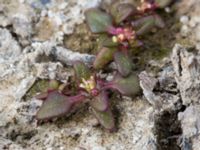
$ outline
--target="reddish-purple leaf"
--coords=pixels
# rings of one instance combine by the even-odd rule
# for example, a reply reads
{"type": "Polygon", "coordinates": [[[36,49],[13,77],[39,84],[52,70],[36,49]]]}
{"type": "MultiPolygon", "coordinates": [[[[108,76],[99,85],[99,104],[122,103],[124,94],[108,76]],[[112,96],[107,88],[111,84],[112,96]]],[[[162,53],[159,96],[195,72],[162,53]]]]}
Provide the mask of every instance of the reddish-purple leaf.
{"type": "Polygon", "coordinates": [[[134,25],[140,26],[139,30],[136,31],[137,35],[141,35],[145,34],[145,33],[150,31],[155,25],[155,20],[154,16],[150,16],[143,18],[136,21],[135,21],[134,25]]]}
{"type": "Polygon", "coordinates": [[[132,70],[132,66],[133,68],[132,62],[128,56],[128,55],[120,51],[119,51],[115,53],[114,56],[114,60],[117,66],[117,68],[120,74],[124,77],[128,76],[131,72],[132,70]]]}
{"type": "Polygon", "coordinates": [[[109,48],[103,47],[100,51],[96,57],[95,62],[94,60],[93,67],[96,69],[101,69],[107,64],[111,61],[113,60],[114,53],[118,50],[115,48],[109,48]]]}
{"type": "Polygon", "coordinates": [[[90,9],[85,12],[86,20],[87,23],[90,29],[93,33],[97,33],[106,32],[108,28],[112,26],[112,19],[110,15],[104,12],[99,9],[95,8],[91,8],[93,9],[90,9]]]}
{"type": "Polygon", "coordinates": [[[41,100],[46,100],[47,96],[48,96],[48,92],[44,92],[42,93],[41,93],[35,96],[36,99],[41,100]]]}
{"type": "Polygon", "coordinates": [[[139,79],[138,78],[136,75],[132,74],[125,78],[118,74],[119,75],[116,75],[114,79],[110,83],[109,82],[107,86],[104,87],[108,88],[112,88],[117,90],[123,95],[129,96],[133,96],[139,93],[140,91],[139,79]]]}
{"type": "Polygon", "coordinates": [[[111,15],[114,17],[115,21],[117,24],[125,20],[132,14],[136,13],[137,11],[136,7],[133,5],[129,3],[123,3],[119,1],[118,1],[112,5],[111,8],[111,15]]]}
{"type": "Polygon", "coordinates": [[[42,120],[51,118],[63,115],[69,113],[71,109],[72,105],[72,101],[66,96],[62,94],[57,91],[56,91],[49,93],[49,94],[47,98],[44,102],[39,110],[36,115],[36,117],[38,120],[42,120]]]}
{"type": "Polygon", "coordinates": [[[136,21],[132,22],[132,24],[134,27],[138,27],[139,28],[136,33],[138,34],[136,35],[141,35],[145,34],[145,33],[150,31],[153,27],[157,27],[162,28],[164,27],[164,23],[161,18],[157,15],[153,15],[145,17],[144,17],[136,21]]]}
{"type": "Polygon", "coordinates": [[[101,91],[103,92],[99,93],[99,95],[95,97],[90,101],[90,105],[95,109],[98,111],[105,111],[108,107],[109,103],[108,105],[108,96],[106,92],[107,91],[101,91]]]}
{"type": "Polygon", "coordinates": [[[108,109],[105,111],[98,111],[94,109],[92,109],[93,112],[95,116],[98,120],[101,125],[105,128],[111,131],[114,131],[115,129],[115,121],[111,110],[109,109],[108,109]]]}

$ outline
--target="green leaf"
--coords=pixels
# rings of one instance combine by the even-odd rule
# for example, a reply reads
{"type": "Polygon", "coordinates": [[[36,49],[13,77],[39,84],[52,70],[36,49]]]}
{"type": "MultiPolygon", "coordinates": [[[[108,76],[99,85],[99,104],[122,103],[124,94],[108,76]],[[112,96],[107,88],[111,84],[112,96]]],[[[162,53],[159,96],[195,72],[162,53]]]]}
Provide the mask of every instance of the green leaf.
{"type": "Polygon", "coordinates": [[[70,101],[68,97],[56,91],[49,93],[49,94],[47,98],[43,103],[41,107],[38,112],[37,111],[36,117],[38,120],[42,120],[51,118],[59,116],[66,114],[70,112],[72,106],[72,102],[70,101]]]}
{"type": "Polygon", "coordinates": [[[139,80],[137,76],[133,74],[129,75],[129,76],[125,78],[120,75],[116,75],[115,77],[109,86],[111,88],[118,90],[122,95],[129,96],[134,96],[139,93],[141,89],[140,90],[139,80]]]}
{"type": "Polygon", "coordinates": [[[111,14],[114,18],[116,23],[118,24],[126,19],[132,14],[136,13],[137,11],[136,7],[130,3],[123,3],[119,1],[118,1],[112,5],[111,8],[111,14]]]}
{"type": "Polygon", "coordinates": [[[173,0],[155,0],[155,3],[161,8],[163,8],[169,5],[172,1],[173,0]]]}
{"type": "Polygon", "coordinates": [[[76,80],[77,82],[81,82],[82,78],[86,79],[86,80],[90,78],[91,74],[90,69],[82,62],[76,62],[73,66],[75,74],[76,80]]]}
{"type": "Polygon", "coordinates": [[[135,22],[136,25],[140,27],[138,31],[137,29],[137,35],[141,35],[145,34],[145,33],[150,31],[155,25],[155,20],[154,16],[147,16],[149,17],[145,17],[140,19],[135,22]]]}
{"type": "Polygon", "coordinates": [[[131,60],[128,56],[128,55],[120,51],[116,52],[114,56],[114,60],[117,66],[117,68],[120,74],[124,77],[128,76],[131,72],[133,67],[132,61],[131,60]]]}
{"type": "Polygon", "coordinates": [[[40,93],[34,97],[37,99],[40,100],[46,100],[47,96],[48,96],[48,92],[42,92],[44,93],[40,93]]]}
{"type": "Polygon", "coordinates": [[[59,82],[56,80],[51,80],[49,81],[48,90],[57,90],[59,87],[59,82]]]}
{"type": "Polygon", "coordinates": [[[103,47],[100,51],[96,57],[95,62],[94,60],[93,67],[96,69],[101,69],[106,65],[113,60],[114,54],[117,50],[116,48],[109,48],[103,47]]]}
{"type": "Polygon", "coordinates": [[[91,8],[93,9],[90,9],[85,12],[86,20],[87,23],[90,29],[93,33],[97,33],[106,32],[108,28],[112,26],[112,19],[110,15],[104,12],[99,9],[95,8],[91,8]]]}
{"type": "Polygon", "coordinates": [[[102,91],[99,95],[93,98],[90,102],[90,104],[95,110],[100,111],[105,111],[108,107],[108,96],[106,92],[107,91],[102,91]]]}
{"type": "Polygon", "coordinates": [[[142,35],[149,31],[154,27],[164,28],[162,27],[164,27],[164,23],[162,19],[157,15],[149,15],[151,16],[144,17],[132,23],[133,26],[138,27],[139,27],[139,28],[136,33],[138,34],[136,35],[142,35]]]}
{"type": "Polygon", "coordinates": [[[118,43],[116,42],[117,43],[113,42],[112,37],[110,37],[106,34],[103,34],[99,36],[99,42],[102,48],[103,47],[114,47],[118,46],[118,43]]]}
{"type": "Polygon", "coordinates": [[[108,109],[105,111],[98,111],[94,109],[92,109],[93,112],[95,116],[99,121],[100,124],[105,128],[111,131],[115,130],[115,121],[111,110],[109,109],[108,109]]]}

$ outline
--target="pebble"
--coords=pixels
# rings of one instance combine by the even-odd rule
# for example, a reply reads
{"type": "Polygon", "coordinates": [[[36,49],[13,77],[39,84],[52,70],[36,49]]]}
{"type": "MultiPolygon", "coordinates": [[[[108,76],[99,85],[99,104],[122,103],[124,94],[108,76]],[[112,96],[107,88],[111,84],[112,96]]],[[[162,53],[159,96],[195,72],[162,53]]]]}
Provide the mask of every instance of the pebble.
{"type": "Polygon", "coordinates": [[[181,16],[180,18],[180,22],[184,24],[187,24],[189,21],[189,17],[187,16],[181,16]]]}
{"type": "Polygon", "coordinates": [[[171,11],[170,7],[166,7],[165,10],[165,12],[170,13],[171,11]]]}
{"type": "Polygon", "coordinates": [[[183,25],[181,29],[181,33],[184,37],[185,36],[189,33],[189,27],[187,25],[183,25]]]}

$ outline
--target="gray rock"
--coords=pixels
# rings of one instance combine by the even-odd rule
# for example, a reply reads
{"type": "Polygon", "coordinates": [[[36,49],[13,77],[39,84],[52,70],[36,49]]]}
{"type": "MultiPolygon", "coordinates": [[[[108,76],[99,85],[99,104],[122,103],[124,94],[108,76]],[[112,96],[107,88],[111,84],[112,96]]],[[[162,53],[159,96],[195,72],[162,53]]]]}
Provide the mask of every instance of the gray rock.
{"type": "Polygon", "coordinates": [[[0,7],[4,15],[0,18],[3,22],[0,22],[1,26],[13,25],[13,29],[0,29],[0,90],[0,149],[11,149],[15,150],[32,149],[91,149],[95,150],[106,149],[118,150],[131,149],[156,150],[156,139],[153,133],[154,123],[151,116],[153,112],[153,108],[145,101],[139,98],[134,101],[131,99],[125,99],[117,104],[117,108],[120,112],[120,118],[117,114],[119,132],[111,134],[98,127],[95,128],[96,123],[85,107],[76,112],[70,119],[62,118],[54,122],[38,126],[34,116],[42,102],[35,99],[24,99],[24,96],[33,85],[37,79],[56,79],[65,82],[72,73],[69,68],[66,69],[63,65],[72,65],[74,61],[82,61],[89,65],[93,62],[95,56],[87,54],[81,54],[59,46],[62,42],[63,35],[73,33],[76,24],[81,24],[84,20],[84,11],[88,8],[96,5],[101,2],[98,0],[92,2],[87,0],[85,1],[80,0],[76,1],[52,1],[45,3],[41,1],[40,5],[33,5],[34,0],[28,1],[0,1],[0,7]],[[41,23],[44,17],[49,18],[54,25],[55,29],[48,39],[43,41],[36,36],[32,35],[36,33],[36,24],[41,23]],[[45,61],[44,57],[51,60],[55,62],[45,61]],[[14,38],[11,33],[15,33],[18,38],[14,38]]]}
{"type": "Polygon", "coordinates": [[[181,97],[184,105],[188,105],[191,103],[199,103],[200,95],[199,90],[200,86],[200,82],[199,78],[200,74],[200,58],[198,55],[194,55],[194,53],[188,52],[185,48],[180,45],[176,44],[173,50],[172,57],[173,58],[171,58],[175,73],[176,73],[175,78],[178,85],[178,89],[180,90],[181,97]]]}
{"type": "MultiPolygon", "coordinates": [[[[120,102],[116,97],[116,108],[113,108],[117,121],[118,132],[114,133],[109,133],[97,126],[97,122],[90,114],[88,108],[84,106],[78,110],[69,118],[65,117],[48,122],[42,125],[38,126],[34,116],[42,102],[33,98],[23,99],[27,92],[34,84],[37,79],[56,79],[65,83],[72,74],[70,67],[64,67],[72,65],[74,61],[82,61],[89,65],[93,62],[95,56],[87,54],[82,54],[62,47],[63,39],[64,35],[71,34],[77,25],[84,22],[84,11],[88,8],[93,7],[100,4],[101,0],[90,1],[88,0],[58,0],[31,0],[27,1],[21,0],[1,0],[0,3],[0,41],[0,143],[0,149],[24,150],[27,149],[58,149],[62,150],[66,149],[77,150],[83,149],[100,150],[133,150],[154,150],[165,147],[174,149],[179,146],[185,150],[198,150],[200,145],[199,128],[200,128],[199,79],[199,51],[195,50],[191,53],[181,45],[176,45],[173,50],[171,60],[169,58],[158,62],[153,60],[148,63],[162,69],[159,73],[141,72],[139,75],[141,87],[143,91],[144,97],[140,96],[133,99],[125,97],[120,102]],[[177,139],[182,140],[179,144],[177,139]],[[181,128],[182,133],[178,131],[181,128]],[[49,24],[49,28],[45,28],[49,24]],[[166,112],[169,116],[165,116],[166,112]]],[[[183,24],[181,32],[184,36],[190,38],[195,41],[195,45],[198,49],[199,39],[199,10],[195,6],[194,13],[184,14],[185,16],[180,20],[183,24]]],[[[187,1],[183,0],[190,10],[194,5],[198,6],[199,1],[191,0],[187,1]]],[[[101,5],[106,9],[111,0],[107,0],[101,5]]]]}
{"type": "Polygon", "coordinates": [[[192,106],[187,107],[185,111],[180,113],[179,112],[178,118],[181,122],[181,126],[183,131],[182,136],[182,141],[181,146],[183,150],[187,149],[187,146],[189,150],[193,149],[194,150],[198,149],[200,145],[200,111],[200,105],[194,105],[196,106],[190,105],[192,106]]]}
{"type": "Polygon", "coordinates": [[[21,48],[18,43],[12,36],[9,30],[1,28],[0,29],[0,63],[13,61],[13,59],[17,59],[21,53],[21,48]]]}

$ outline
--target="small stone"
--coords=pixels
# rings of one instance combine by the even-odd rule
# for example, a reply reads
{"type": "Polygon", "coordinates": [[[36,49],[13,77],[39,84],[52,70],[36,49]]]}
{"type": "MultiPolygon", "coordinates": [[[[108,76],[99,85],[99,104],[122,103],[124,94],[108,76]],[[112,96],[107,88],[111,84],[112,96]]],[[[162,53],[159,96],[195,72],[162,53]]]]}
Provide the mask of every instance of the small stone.
{"type": "Polygon", "coordinates": [[[188,26],[187,25],[183,25],[181,29],[181,32],[182,36],[187,36],[187,34],[188,34],[190,30],[188,26]]]}
{"type": "Polygon", "coordinates": [[[165,12],[170,13],[171,11],[170,7],[166,7],[165,10],[165,12]]]}
{"type": "Polygon", "coordinates": [[[193,28],[197,25],[197,22],[193,19],[191,19],[189,23],[189,26],[193,28]]]}
{"type": "Polygon", "coordinates": [[[188,24],[189,19],[188,16],[181,16],[180,18],[180,22],[184,24],[188,24]]]}

